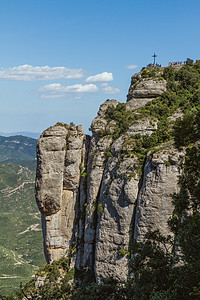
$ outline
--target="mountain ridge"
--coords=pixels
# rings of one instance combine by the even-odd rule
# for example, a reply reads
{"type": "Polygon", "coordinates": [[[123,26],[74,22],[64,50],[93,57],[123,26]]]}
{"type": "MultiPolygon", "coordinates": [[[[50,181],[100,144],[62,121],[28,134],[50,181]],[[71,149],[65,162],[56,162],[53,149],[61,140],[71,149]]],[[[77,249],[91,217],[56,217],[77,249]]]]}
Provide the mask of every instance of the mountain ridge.
{"type": "Polygon", "coordinates": [[[35,152],[37,140],[23,136],[14,136],[6,137],[0,136],[0,162],[12,159],[31,160],[36,158],[36,152],[35,152]]]}
{"type": "Polygon", "coordinates": [[[0,132],[0,136],[8,137],[13,136],[24,136],[30,138],[38,139],[40,137],[40,133],[33,132],[21,131],[19,132],[12,132],[8,133],[0,132]]]}

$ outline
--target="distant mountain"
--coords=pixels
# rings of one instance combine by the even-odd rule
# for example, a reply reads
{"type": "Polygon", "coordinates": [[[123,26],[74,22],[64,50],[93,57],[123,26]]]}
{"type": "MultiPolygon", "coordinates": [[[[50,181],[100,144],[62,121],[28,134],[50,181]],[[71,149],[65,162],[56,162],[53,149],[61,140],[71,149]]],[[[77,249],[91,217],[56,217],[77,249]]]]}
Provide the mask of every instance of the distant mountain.
{"type": "Polygon", "coordinates": [[[22,131],[22,132],[6,133],[0,132],[0,135],[3,136],[8,137],[12,136],[21,135],[26,137],[30,137],[36,139],[38,139],[40,137],[40,133],[32,132],[28,132],[22,131]]]}
{"type": "Polygon", "coordinates": [[[36,157],[36,148],[37,140],[32,138],[27,137],[20,135],[15,135],[17,136],[12,136],[8,137],[0,136],[0,162],[10,160],[34,160],[36,157]]]}

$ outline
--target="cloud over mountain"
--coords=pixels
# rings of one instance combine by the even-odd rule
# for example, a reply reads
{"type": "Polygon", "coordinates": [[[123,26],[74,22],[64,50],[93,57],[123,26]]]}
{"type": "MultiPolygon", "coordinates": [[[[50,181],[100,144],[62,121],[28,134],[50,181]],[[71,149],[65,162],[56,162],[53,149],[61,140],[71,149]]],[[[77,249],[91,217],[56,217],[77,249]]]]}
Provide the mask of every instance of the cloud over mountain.
{"type": "Polygon", "coordinates": [[[85,82],[107,82],[112,81],[114,80],[113,75],[113,74],[108,72],[105,72],[91,76],[87,77],[85,80],[85,82]]]}
{"type": "Polygon", "coordinates": [[[30,81],[45,80],[66,79],[79,79],[83,77],[85,72],[81,69],[72,69],[61,66],[61,67],[38,66],[35,67],[27,64],[19,66],[5,69],[6,68],[1,68],[0,71],[0,79],[9,80],[15,80],[30,81]]]}

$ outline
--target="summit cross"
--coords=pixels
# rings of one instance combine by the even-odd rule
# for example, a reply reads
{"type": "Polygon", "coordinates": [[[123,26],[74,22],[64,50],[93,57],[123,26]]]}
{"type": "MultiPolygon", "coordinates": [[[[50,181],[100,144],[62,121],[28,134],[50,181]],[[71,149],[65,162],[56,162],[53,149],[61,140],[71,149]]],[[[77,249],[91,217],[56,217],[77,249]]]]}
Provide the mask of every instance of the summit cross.
{"type": "Polygon", "coordinates": [[[155,58],[158,56],[154,53],[155,54],[151,57],[154,57],[154,66],[155,64],[155,58]]]}

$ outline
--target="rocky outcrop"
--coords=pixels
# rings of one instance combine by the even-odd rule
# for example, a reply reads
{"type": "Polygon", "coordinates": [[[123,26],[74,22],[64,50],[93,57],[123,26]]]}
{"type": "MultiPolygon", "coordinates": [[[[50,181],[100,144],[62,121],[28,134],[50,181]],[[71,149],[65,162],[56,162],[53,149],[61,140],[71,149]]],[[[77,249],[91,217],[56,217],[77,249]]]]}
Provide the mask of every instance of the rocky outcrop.
{"type": "Polygon", "coordinates": [[[150,78],[142,77],[142,73],[137,73],[132,76],[131,84],[128,92],[127,99],[127,109],[129,110],[133,110],[139,108],[143,106],[150,101],[159,96],[165,91],[166,91],[166,80],[165,80],[161,77],[160,76],[162,72],[161,68],[156,74],[155,78],[150,78]]]}
{"type": "MultiPolygon", "coordinates": [[[[37,148],[38,163],[36,181],[36,201],[41,212],[44,238],[44,245],[47,261],[50,262],[63,256],[69,248],[75,245],[76,253],[72,261],[77,271],[76,276],[80,280],[82,271],[87,271],[91,280],[93,278],[98,282],[104,277],[112,277],[124,281],[128,275],[128,263],[130,252],[130,244],[133,238],[141,242],[148,229],[159,229],[164,235],[168,234],[167,220],[173,211],[172,200],[172,194],[177,191],[177,184],[180,172],[180,159],[183,155],[174,148],[172,142],[167,143],[157,148],[154,153],[149,154],[142,169],[140,158],[134,152],[134,136],[151,136],[157,129],[157,120],[149,118],[137,119],[126,130],[113,141],[113,133],[115,133],[116,121],[109,119],[106,113],[109,107],[116,107],[119,103],[115,100],[107,100],[100,108],[97,116],[91,124],[92,136],[85,136],[82,126],[69,125],[58,123],[44,132],[38,141],[37,148]],[[142,175],[138,170],[143,170],[142,175]]],[[[127,111],[131,107],[135,109],[145,103],[158,96],[167,88],[165,80],[144,80],[137,73],[129,90],[129,100],[126,105],[127,111]],[[135,106],[134,101],[142,102],[135,106]]]]}
{"type": "Polygon", "coordinates": [[[129,102],[131,98],[141,99],[145,98],[149,98],[151,99],[161,95],[166,89],[166,82],[164,79],[160,80],[156,80],[150,79],[152,80],[146,80],[144,79],[139,82],[138,83],[135,87],[131,85],[130,89],[129,90],[129,95],[130,99],[128,100],[129,102]]]}
{"type": "Polygon", "coordinates": [[[62,124],[50,128],[43,132],[37,144],[37,156],[38,160],[36,180],[36,200],[39,208],[42,214],[42,223],[44,238],[44,246],[46,258],[48,262],[58,259],[65,254],[67,250],[73,242],[73,230],[75,215],[75,207],[80,178],[80,171],[79,166],[83,160],[85,143],[84,139],[85,137],[82,126],[70,126],[62,124]]]}

